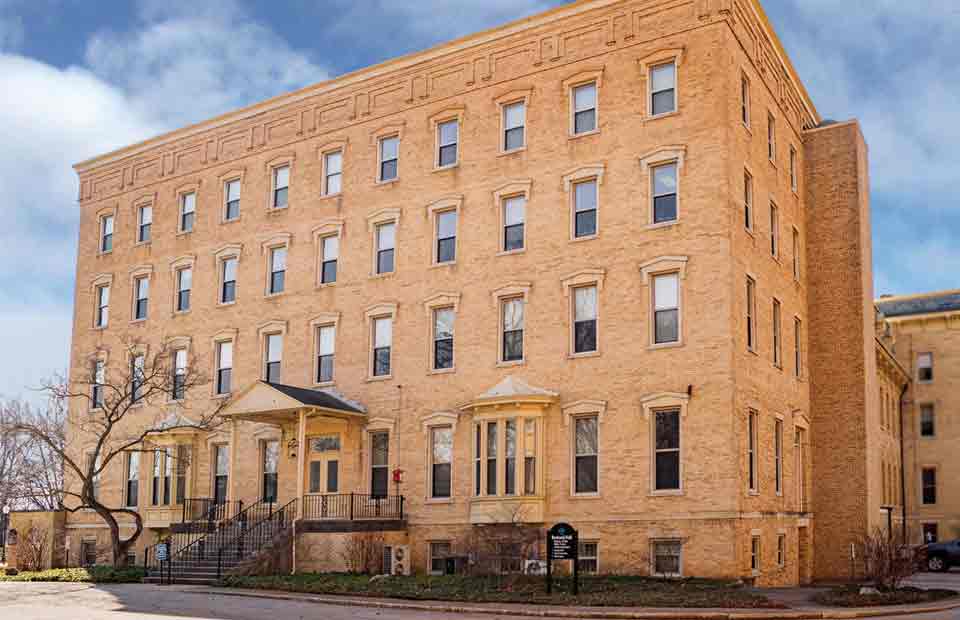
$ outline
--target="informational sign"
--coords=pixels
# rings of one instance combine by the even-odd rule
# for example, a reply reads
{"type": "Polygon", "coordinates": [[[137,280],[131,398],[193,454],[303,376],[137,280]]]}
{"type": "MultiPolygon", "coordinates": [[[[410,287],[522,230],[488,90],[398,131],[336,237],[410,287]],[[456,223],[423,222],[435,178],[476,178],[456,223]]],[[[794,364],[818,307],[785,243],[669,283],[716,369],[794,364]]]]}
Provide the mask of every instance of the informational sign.
{"type": "Polygon", "coordinates": [[[556,560],[571,560],[573,564],[573,594],[578,595],[579,577],[578,563],[579,541],[578,532],[570,525],[566,523],[559,523],[550,528],[547,534],[547,556],[546,569],[548,594],[552,592],[552,562],[556,560]]]}
{"type": "Polygon", "coordinates": [[[160,562],[167,561],[169,558],[169,549],[167,543],[161,543],[157,545],[156,554],[157,560],[160,562]]]}

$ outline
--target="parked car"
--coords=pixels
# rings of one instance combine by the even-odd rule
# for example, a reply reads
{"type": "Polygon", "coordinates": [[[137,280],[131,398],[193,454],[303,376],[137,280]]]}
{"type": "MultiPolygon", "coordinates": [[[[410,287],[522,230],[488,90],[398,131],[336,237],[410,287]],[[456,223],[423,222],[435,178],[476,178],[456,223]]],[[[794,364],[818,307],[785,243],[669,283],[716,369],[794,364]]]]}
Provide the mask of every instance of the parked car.
{"type": "Polygon", "coordinates": [[[927,570],[935,572],[944,572],[950,569],[951,566],[960,566],[960,539],[957,540],[945,541],[927,544],[920,548],[921,557],[923,557],[923,567],[927,570]]]}

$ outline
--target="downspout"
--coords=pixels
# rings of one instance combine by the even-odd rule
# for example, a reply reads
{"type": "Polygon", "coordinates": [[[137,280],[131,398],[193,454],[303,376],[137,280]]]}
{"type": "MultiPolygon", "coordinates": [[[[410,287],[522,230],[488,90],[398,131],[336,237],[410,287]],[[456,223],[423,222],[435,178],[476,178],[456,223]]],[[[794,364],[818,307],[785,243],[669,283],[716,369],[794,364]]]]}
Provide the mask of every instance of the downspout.
{"type": "Polygon", "coordinates": [[[904,428],[904,399],[910,384],[909,379],[902,389],[898,403],[899,415],[899,437],[900,459],[900,488],[902,523],[902,543],[907,544],[907,499],[905,477],[905,451],[904,428]]]}

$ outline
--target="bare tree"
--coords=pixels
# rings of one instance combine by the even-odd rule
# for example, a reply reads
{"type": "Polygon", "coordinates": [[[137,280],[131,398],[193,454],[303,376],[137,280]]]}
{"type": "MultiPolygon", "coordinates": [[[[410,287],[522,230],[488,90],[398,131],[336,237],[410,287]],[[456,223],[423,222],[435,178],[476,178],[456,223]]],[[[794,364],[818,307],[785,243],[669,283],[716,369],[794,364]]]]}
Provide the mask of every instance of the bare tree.
{"type": "Polygon", "coordinates": [[[380,572],[380,567],[383,561],[384,538],[382,532],[362,532],[355,533],[345,541],[340,551],[341,559],[347,567],[348,572],[360,574],[376,574],[380,572]]]}
{"type": "Polygon", "coordinates": [[[46,557],[50,542],[50,534],[47,528],[38,527],[31,522],[28,528],[19,540],[17,551],[17,561],[21,569],[27,571],[40,571],[46,568],[46,557]]]}
{"type": "MultiPolygon", "coordinates": [[[[43,415],[28,416],[17,410],[10,411],[4,422],[6,432],[24,435],[37,442],[63,463],[65,483],[62,493],[64,510],[72,513],[86,508],[97,513],[108,526],[111,537],[112,562],[116,566],[125,565],[127,554],[143,531],[142,516],[134,509],[110,505],[98,493],[100,479],[111,464],[130,452],[153,452],[152,439],[157,435],[181,429],[211,430],[219,425],[222,403],[201,411],[191,410],[193,392],[200,393],[209,380],[199,369],[203,367],[200,361],[177,369],[175,361],[176,351],[164,343],[150,356],[142,343],[128,340],[122,343],[121,363],[98,376],[91,367],[89,374],[81,372],[72,382],[62,380],[52,381],[42,388],[54,405],[46,409],[43,415]],[[120,515],[133,520],[134,532],[126,539],[121,538],[118,519],[120,515]],[[62,412],[66,412],[67,424],[63,424],[62,412]]],[[[197,399],[208,407],[209,397],[197,399]]]]}
{"type": "Polygon", "coordinates": [[[20,485],[23,479],[24,456],[27,439],[23,434],[13,432],[9,429],[8,420],[10,416],[7,403],[3,403],[0,407],[0,507],[7,506],[15,507],[16,501],[19,497],[20,485]]]}
{"type": "Polygon", "coordinates": [[[883,528],[878,527],[861,537],[858,545],[860,549],[864,567],[864,576],[880,591],[896,591],[905,579],[913,575],[916,571],[916,564],[912,547],[883,528]]]}
{"type": "MultiPolygon", "coordinates": [[[[24,432],[19,432],[11,428],[11,421],[35,421],[46,418],[52,427],[64,428],[66,421],[66,412],[61,401],[49,401],[47,408],[36,409],[23,400],[9,400],[0,403],[0,505],[9,505],[15,509],[50,511],[59,510],[62,504],[63,472],[62,460],[49,446],[24,432]]],[[[62,432],[56,437],[62,446],[62,432]]]]}

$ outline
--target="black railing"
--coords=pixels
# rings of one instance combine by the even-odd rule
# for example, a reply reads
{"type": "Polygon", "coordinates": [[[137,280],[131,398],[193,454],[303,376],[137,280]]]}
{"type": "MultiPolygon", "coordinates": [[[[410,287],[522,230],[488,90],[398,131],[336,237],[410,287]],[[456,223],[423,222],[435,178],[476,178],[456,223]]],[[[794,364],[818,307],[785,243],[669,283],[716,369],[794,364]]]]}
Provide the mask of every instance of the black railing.
{"type": "Polygon", "coordinates": [[[230,519],[243,512],[243,501],[223,501],[219,502],[210,498],[186,498],[183,504],[182,522],[186,523],[195,522],[218,522],[230,519]]]}
{"type": "Polygon", "coordinates": [[[404,497],[400,495],[379,496],[356,493],[349,494],[308,495],[303,498],[303,511],[302,518],[306,520],[376,520],[380,519],[393,520],[404,520],[404,497]]]}
{"type": "Polygon", "coordinates": [[[297,516],[297,498],[273,511],[268,517],[262,519],[257,523],[245,529],[232,540],[218,548],[217,575],[218,579],[222,577],[228,562],[238,563],[255,556],[264,548],[274,543],[277,537],[291,527],[297,516]]]}
{"type": "Polygon", "coordinates": [[[144,567],[146,571],[159,571],[162,583],[173,583],[175,575],[216,560],[221,547],[248,529],[269,518],[276,512],[275,503],[266,503],[261,501],[250,505],[228,519],[219,521],[211,520],[211,527],[203,530],[193,530],[179,534],[144,550],[144,567]],[[165,554],[160,554],[160,545],[167,545],[165,554]]]}

